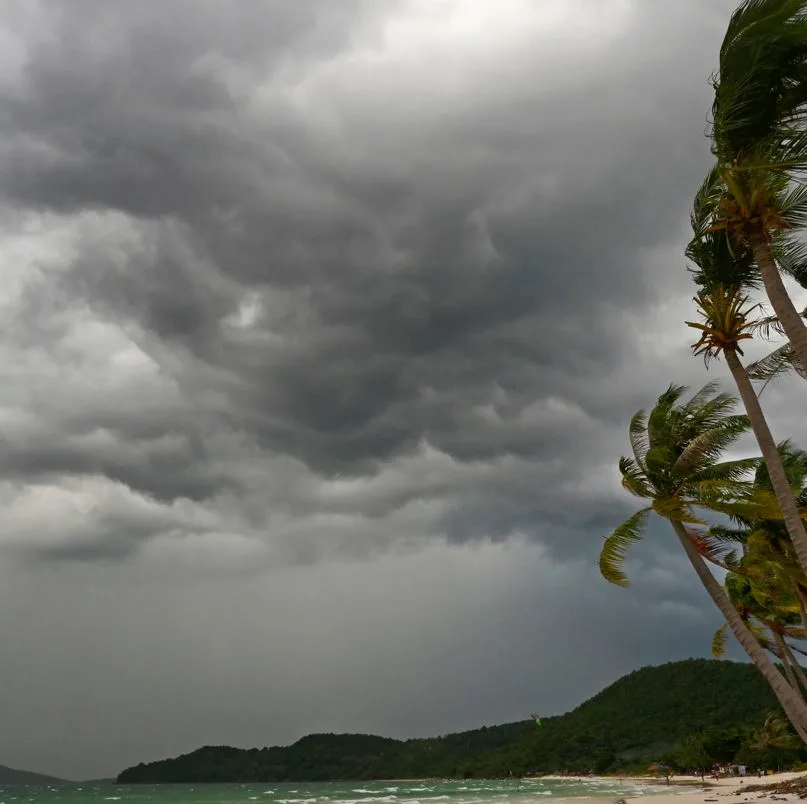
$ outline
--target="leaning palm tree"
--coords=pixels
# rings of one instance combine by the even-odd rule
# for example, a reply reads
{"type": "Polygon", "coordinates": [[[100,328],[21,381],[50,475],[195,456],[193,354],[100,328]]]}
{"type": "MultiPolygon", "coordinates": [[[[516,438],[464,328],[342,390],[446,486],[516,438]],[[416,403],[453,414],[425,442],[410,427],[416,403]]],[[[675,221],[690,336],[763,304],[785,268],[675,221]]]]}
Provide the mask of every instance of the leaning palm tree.
{"type": "Polygon", "coordinates": [[[807,366],[807,328],[786,290],[776,262],[776,240],[791,229],[806,225],[807,187],[792,180],[807,168],[807,133],[804,128],[807,105],[807,0],[745,0],[732,15],[720,51],[718,72],[713,79],[714,97],[710,135],[717,162],[711,198],[715,227],[727,229],[734,243],[747,245],[751,249],[769,299],[801,364],[807,366]]]}
{"type": "Polygon", "coordinates": [[[742,361],[742,342],[752,338],[756,330],[770,328],[779,322],[754,316],[761,306],[750,304],[744,288],[754,287],[758,282],[751,249],[746,246],[732,247],[727,231],[713,231],[709,226],[708,204],[705,200],[709,192],[710,180],[708,176],[695,198],[691,215],[693,237],[686,249],[686,255],[695,266],[694,279],[701,288],[694,299],[703,321],[686,323],[701,332],[700,338],[693,346],[696,355],[702,355],[707,366],[711,360],[724,356],[738,390],[770,476],[772,487],[782,513],[787,530],[803,570],[807,573],[807,531],[803,522],[778,449],[756,393],[742,361]]]}
{"type": "Polygon", "coordinates": [[[790,733],[786,723],[775,714],[769,714],[762,727],[751,735],[747,746],[755,751],[784,750],[796,750],[801,746],[797,738],[790,733]]]}
{"type": "Polygon", "coordinates": [[[689,326],[699,329],[702,335],[694,346],[695,354],[701,354],[707,363],[712,359],[723,355],[738,389],[756,439],[760,447],[787,530],[803,570],[807,573],[807,533],[780,454],[753,386],[740,359],[742,352],[740,342],[750,337],[756,322],[752,317],[758,306],[748,304],[748,299],[739,289],[717,284],[703,289],[694,298],[704,322],[688,322],[689,326]]]}
{"type": "Polygon", "coordinates": [[[807,707],[770,660],[765,651],[741,619],[722,586],[713,575],[691,537],[688,527],[704,524],[701,512],[705,509],[749,519],[776,517],[775,504],[768,496],[755,494],[745,475],[759,463],[758,459],[719,460],[722,455],[749,427],[748,417],[731,414],[736,402],[730,394],[718,393],[715,384],[708,384],[686,402],[680,401],[686,389],[681,386],[670,386],[660,397],[649,415],[640,410],[633,417],[628,428],[634,457],[622,457],[619,462],[623,486],[631,493],[649,503],[616,528],[605,540],[599,562],[601,573],[608,582],[625,587],[630,584],[623,568],[628,548],[642,538],[650,513],[656,513],[669,521],[697,575],[739,643],[769,683],[789,718],[802,729],[807,729],[807,707]]]}
{"type": "MultiPolygon", "coordinates": [[[[752,381],[761,381],[762,385],[758,395],[762,393],[770,382],[775,379],[790,373],[794,373],[802,379],[807,381],[807,367],[803,366],[796,355],[791,344],[787,342],[778,347],[768,354],[746,366],[747,374],[752,381]]],[[[802,319],[807,319],[807,308],[801,312],[802,319]]],[[[777,332],[780,328],[777,321],[772,325],[777,332]]],[[[807,263],[804,269],[807,273],[807,263]]]]}
{"type": "MultiPolygon", "coordinates": [[[[753,573],[740,575],[733,572],[727,575],[724,585],[730,600],[741,617],[762,646],[782,663],[788,681],[793,689],[803,697],[802,685],[807,688],[807,678],[788,643],[788,639],[801,639],[805,636],[799,625],[799,607],[789,586],[769,563],[757,564],[753,573]]],[[[713,639],[712,647],[715,656],[722,652],[718,649],[720,630],[713,639]]],[[[803,735],[807,743],[807,731],[803,735]]],[[[756,562],[754,558],[747,556],[750,560],[756,562]]]]}
{"type": "MultiPolygon", "coordinates": [[[[794,602],[801,621],[803,633],[807,634],[807,576],[801,567],[782,519],[755,518],[750,519],[739,516],[733,526],[719,525],[711,527],[707,531],[690,529],[693,540],[704,557],[710,562],[730,573],[740,575],[759,585],[770,585],[773,579],[785,585],[785,590],[778,594],[778,605],[782,608],[784,599],[794,602]]],[[[777,445],[789,484],[797,491],[796,503],[800,512],[807,512],[807,452],[794,447],[788,440],[777,445]]],[[[754,486],[763,494],[772,490],[771,478],[766,466],[761,463],[755,473],[754,486]]]]}

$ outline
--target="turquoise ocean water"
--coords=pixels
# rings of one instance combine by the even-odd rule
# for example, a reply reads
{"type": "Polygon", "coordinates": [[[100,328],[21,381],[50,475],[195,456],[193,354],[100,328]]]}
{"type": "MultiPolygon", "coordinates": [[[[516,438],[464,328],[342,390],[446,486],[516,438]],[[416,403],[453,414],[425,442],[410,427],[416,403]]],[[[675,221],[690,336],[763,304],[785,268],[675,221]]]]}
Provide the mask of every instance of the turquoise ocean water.
{"type": "Polygon", "coordinates": [[[571,804],[588,799],[611,801],[630,796],[651,796],[657,793],[685,792],[687,788],[639,785],[627,782],[583,779],[551,780],[514,780],[422,781],[201,785],[84,786],[80,785],[37,787],[0,787],[0,804],[444,804],[534,804],[570,800],[571,804]]]}

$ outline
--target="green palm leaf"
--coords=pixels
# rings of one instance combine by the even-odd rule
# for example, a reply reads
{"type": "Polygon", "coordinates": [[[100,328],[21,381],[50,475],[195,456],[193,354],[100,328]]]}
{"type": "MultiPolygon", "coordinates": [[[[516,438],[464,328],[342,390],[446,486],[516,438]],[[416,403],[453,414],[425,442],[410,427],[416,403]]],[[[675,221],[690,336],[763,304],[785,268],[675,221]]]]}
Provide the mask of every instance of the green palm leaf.
{"type": "Polygon", "coordinates": [[[797,123],[803,115],[805,88],[803,77],[807,37],[804,0],[745,0],[732,16],[720,50],[719,73],[713,80],[715,95],[712,130],[715,151],[723,161],[731,161],[746,149],[750,142],[757,142],[771,136],[782,126],[797,123]]]}
{"type": "Polygon", "coordinates": [[[794,370],[802,379],[807,379],[807,372],[794,353],[792,348],[788,342],[766,356],[748,365],[747,372],[750,379],[764,382],[763,389],[769,382],[794,370]]]}
{"type": "Polygon", "coordinates": [[[702,471],[712,473],[716,470],[721,470],[725,472],[741,468],[734,462],[730,464],[714,464],[715,460],[723,453],[726,448],[736,441],[738,436],[745,432],[748,428],[747,418],[743,416],[736,416],[726,420],[724,425],[707,430],[696,436],[689,442],[673,465],[672,470],[673,474],[683,478],[694,475],[702,471]]]}
{"type": "Polygon", "coordinates": [[[644,471],[646,471],[645,457],[650,447],[647,435],[647,425],[646,414],[644,410],[638,410],[631,419],[629,426],[629,438],[636,464],[644,471]]]}
{"type": "Polygon", "coordinates": [[[647,498],[652,497],[653,491],[646,479],[644,471],[631,459],[623,456],[619,462],[619,470],[622,475],[622,483],[623,487],[635,496],[642,498],[647,498]]]}
{"type": "Polygon", "coordinates": [[[605,540],[599,558],[599,566],[602,576],[610,583],[626,588],[630,585],[629,579],[622,568],[624,563],[627,552],[632,545],[643,538],[650,509],[644,508],[634,514],[617,527],[605,540]]]}
{"type": "Polygon", "coordinates": [[[711,646],[712,655],[716,658],[720,658],[725,655],[726,649],[728,627],[725,623],[713,635],[711,646]]]}

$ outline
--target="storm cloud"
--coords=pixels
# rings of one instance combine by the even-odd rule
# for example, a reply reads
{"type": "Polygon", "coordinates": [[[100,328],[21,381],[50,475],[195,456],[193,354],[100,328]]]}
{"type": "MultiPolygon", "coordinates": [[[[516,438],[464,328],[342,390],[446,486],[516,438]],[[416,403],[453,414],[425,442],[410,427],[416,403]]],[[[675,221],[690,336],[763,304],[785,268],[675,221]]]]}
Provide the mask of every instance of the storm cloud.
{"type": "MultiPolygon", "coordinates": [[[[298,0],[293,2],[1,0],[0,183],[0,498],[3,502],[0,639],[16,648],[6,657],[0,717],[25,726],[0,739],[0,761],[74,777],[115,773],[124,765],[212,743],[283,744],[315,729],[420,736],[566,709],[636,665],[705,653],[716,618],[659,527],[629,566],[637,582],[630,593],[607,588],[594,566],[601,538],[629,509],[614,476],[628,417],[672,382],[703,383],[705,369],[688,354],[689,281],[682,263],[689,201],[710,160],[704,133],[717,46],[733,3],[608,0],[443,0],[298,0]]],[[[790,382],[765,392],[778,435],[806,436],[790,382]]]]}

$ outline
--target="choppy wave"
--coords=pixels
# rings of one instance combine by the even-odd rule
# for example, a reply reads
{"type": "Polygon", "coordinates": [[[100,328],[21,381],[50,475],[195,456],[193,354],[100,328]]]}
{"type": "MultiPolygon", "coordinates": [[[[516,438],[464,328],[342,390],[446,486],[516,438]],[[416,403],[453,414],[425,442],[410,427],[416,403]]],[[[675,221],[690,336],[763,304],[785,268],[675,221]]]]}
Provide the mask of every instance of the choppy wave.
{"type": "Polygon", "coordinates": [[[527,779],[446,781],[428,780],[365,782],[275,784],[269,789],[264,784],[210,785],[97,786],[87,787],[72,785],[26,788],[20,797],[20,788],[0,788],[0,804],[15,804],[21,800],[29,804],[103,804],[107,802],[121,802],[125,804],[251,804],[256,801],[262,804],[439,804],[446,801],[452,804],[532,804],[539,796],[542,802],[562,804],[596,800],[610,804],[619,798],[674,792],[667,786],[644,786],[628,781],[580,778],[571,779],[527,779]]]}

